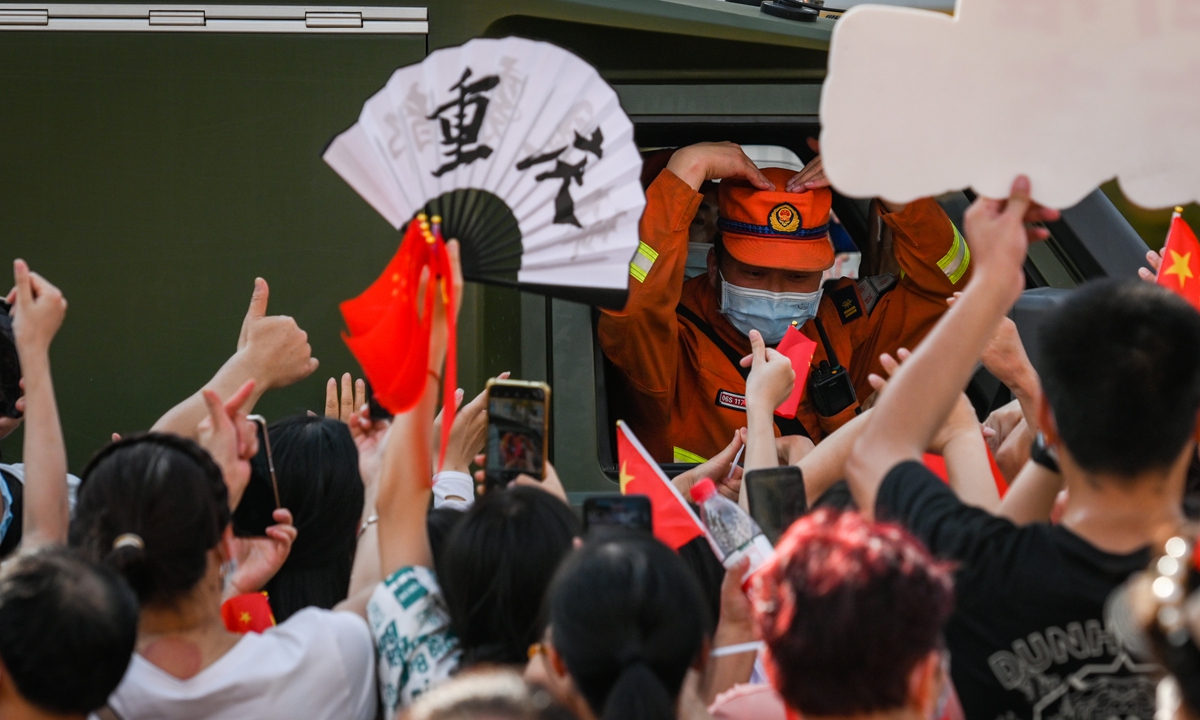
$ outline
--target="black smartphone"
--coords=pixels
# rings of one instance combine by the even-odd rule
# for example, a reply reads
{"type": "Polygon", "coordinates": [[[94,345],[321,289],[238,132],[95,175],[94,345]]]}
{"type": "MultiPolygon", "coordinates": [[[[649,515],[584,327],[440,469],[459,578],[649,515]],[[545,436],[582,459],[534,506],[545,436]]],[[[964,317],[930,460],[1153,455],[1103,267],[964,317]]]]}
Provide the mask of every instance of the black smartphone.
{"type": "Polygon", "coordinates": [[[648,496],[633,494],[629,495],[613,494],[605,494],[586,498],[583,505],[583,528],[585,532],[597,528],[624,528],[652,533],[652,508],[648,496]]]}
{"type": "Polygon", "coordinates": [[[758,524],[772,544],[776,544],[785,530],[808,510],[807,498],[801,471],[797,466],[788,465],[779,467],[753,470],[746,473],[743,479],[746,486],[750,515],[758,524]]]}
{"type": "Polygon", "coordinates": [[[549,409],[550,387],[545,383],[514,380],[502,380],[493,378],[487,383],[488,399],[487,456],[485,470],[486,483],[489,488],[503,488],[519,475],[526,474],[539,480],[545,477],[545,452],[549,423],[549,409]]]}
{"type": "Polygon", "coordinates": [[[259,415],[252,415],[248,418],[256,424],[259,447],[257,455],[250,461],[251,475],[238,506],[233,514],[234,535],[240,537],[260,537],[266,535],[266,529],[275,524],[273,517],[274,510],[281,507],[277,480],[275,474],[266,420],[259,415]]]}
{"type": "Polygon", "coordinates": [[[15,404],[22,394],[19,384],[22,376],[19,359],[12,331],[10,312],[11,306],[0,299],[0,416],[18,419],[22,415],[16,408],[15,404]]]}

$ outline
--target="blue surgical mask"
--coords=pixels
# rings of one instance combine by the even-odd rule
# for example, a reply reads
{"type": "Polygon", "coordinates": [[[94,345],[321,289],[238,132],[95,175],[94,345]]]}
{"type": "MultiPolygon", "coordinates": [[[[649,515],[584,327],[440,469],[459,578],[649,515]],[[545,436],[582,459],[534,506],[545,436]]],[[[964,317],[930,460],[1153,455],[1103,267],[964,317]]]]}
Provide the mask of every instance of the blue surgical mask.
{"type": "Polygon", "coordinates": [[[767,345],[774,345],[781,341],[788,327],[794,322],[799,329],[816,316],[822,295],[823,289],[808,293],[771,292],[766,290],[750,289],[730,284],[721,276],[721,312],[734,327],[746,335],[752,328],[759,331],[767,345]]]}

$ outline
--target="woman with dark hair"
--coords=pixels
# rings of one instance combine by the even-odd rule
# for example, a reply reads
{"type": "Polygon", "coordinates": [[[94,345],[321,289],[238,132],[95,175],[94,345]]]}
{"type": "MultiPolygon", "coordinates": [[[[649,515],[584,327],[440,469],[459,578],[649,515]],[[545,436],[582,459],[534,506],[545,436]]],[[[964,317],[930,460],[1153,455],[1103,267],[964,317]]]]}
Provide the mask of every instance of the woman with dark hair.
{"type": "Polygon", "coordinates": [[[550,630],[543,645],[547,663],[560,688],[573,688],[576,697],[558,697],[582,720],[675,720],[682,686],[690,668],[703,668],[706,656],[709,619],[702,593],[692,573],[672,550],[652,538],[641,535],[621,535],[590,542],[565,562],[553,583],[548,600],[550,630]]]}
{"type": "MultiPolygon", "coordinates": [[[[432,491],[431,422],[438,396],[446,345],[444,301],[435,293],[428,370],[423,395],[411,411],[395,416],[384,453],[376,502],[379,562],[382,581],[377,584],[366,608],[375,639],[381,699],[388,717],[468,663],[524,664],[528,646],[538,638],[537,614],[545,591],[560,560],[570,552],[579,523],[565,503],[539,488],[515,488],[487,494],[457,523],[435,565],[427,518],[432,491]]],[[[454,308],[458,308],[462,285],[457,242],[447,244],[454,272],[454,308]]],[[[464,407],[454,424],[480,418],[487,402],[484,394],[464,407]]],[[[447,453],[447,466],[465,465],[475,452],[466,446],[447,453]]]]}
{"type": "Polygon", "coordinates": [[[528,487],[517,487],[484,495],[465,516],[448,539],[440,565],[439,578],[457,639],[462,652],[462,667],[483,663],[524,666],[528,658],[528,648],[541,638],[543,627],[538,623],[544,596],[562,560],[570,553],[581,530],[578,519],[565,503],[544,490],[528,487]]]}
{"type": "MultiPolygon", "coordinates": [[[[284,564],[264,588],[276,620],[282,622],[303,608],[312,606],[330,609],[347,597],[358,529],[363,508],[364,488],[359,472],[358,451],[346,423],[322,417],[299,415],[280,420],[269,426],[268,433],[281,505],[292,512],[298,535],[284,564]]],[[[234,514],[234,525],[239,534],[258,534],[276,506],[265,452],[259,452],[254,461],[252,482],[234,514]]]]}
{"type": "Polygon", "coordinates": [[[212,415],[211,456],[193,442],[175,436],[153,433],[116,442],[96,456],[86,469],[70,540],[92,560],[110,564],[131,584],[141,605],[136,650],[126,675],[109,700],[109,708],[125,720],[167,717],[243,718],[250,717],[373,718],[376,712],[370,633],[360,616],[309,608],[261,634],[238,635],[227,631],[221,612],[225,567],[232,555],[231,497],[235,505],[249,477],[248,459],[254,454],[253,432],[240,430],[242,417],[221,417],[219,403],[212,415]]]}

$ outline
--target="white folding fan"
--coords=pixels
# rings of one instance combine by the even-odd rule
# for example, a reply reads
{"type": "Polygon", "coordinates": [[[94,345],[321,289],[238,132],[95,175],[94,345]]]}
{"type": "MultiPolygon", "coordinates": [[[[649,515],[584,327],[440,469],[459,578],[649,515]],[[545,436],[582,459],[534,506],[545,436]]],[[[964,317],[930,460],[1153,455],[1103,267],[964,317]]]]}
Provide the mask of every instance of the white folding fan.
{"type": "Polygon", "coordinates": [[[629,264],[639,243],[637,226],[646,201],[640,183],[641,159],[633,139],[633,128],[614,91],[590,65],[569,52],[547,43],[515,38],[473,40],[462,46],[436,51],[419,64],[397,70],[383,89],[367,100],[357,123],[331,141],[322,158],[397,230],[419,212],[442,216],[444,237],[461,241],[464,276],[469,280],[517,286],[527,290],[612,307],[623,306],[628,288],[629,264]]]}

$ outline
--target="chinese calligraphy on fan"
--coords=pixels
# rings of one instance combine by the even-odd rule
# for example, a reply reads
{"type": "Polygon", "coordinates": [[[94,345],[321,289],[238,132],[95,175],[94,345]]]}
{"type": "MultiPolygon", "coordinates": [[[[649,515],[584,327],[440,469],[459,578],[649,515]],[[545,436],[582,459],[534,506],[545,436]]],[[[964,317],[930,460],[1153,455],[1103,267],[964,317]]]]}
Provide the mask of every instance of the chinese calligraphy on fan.
{"type": "MultiPolygon", "coordinates": [[[[465,68],[459,80],[448,89],[458,95],[438,107],[426,119],[438,121],[442,138],[440,144],[447,148],[443,154],[448,160],[432,173],[436,178],[456,168],[491,156],[494,148],[480,141],[480,135],[491,99],[488,93],[496,88],[501,82],[499,75],[490,75],[471,81],[473,70],[465,68]]],[[[603,133],[598,126],[588,138],[575,131],[573,143],[548,152],[528,156],[516,164],[516,170],[524,171],[543,164],[554,163],[552,167],[535,175],[535,181],[558,180],[562,183],[555,200],[554,224],[569,224],[582,227],[575,214],[575,203],[571,191],[572,183],[582,187],[586,168],[591,155],[598,159],[603,157],[603,133]]]]}
{"type": "Polygon", "coordinates": [[[573,148],[582,152],[575,155],[583,157],[576,163],[570,163],[563,160],[561,156],[569,150],[568,146],[538,155],[532,155],[518,162],[516,166],[517,170],[525,170],[544,163],[555,162],[554,167],[539,174],[534,178],[539,182],[552,179],[562,180],[562,184],[555,201],[555,224],[571,224],[577,227],[582,227],[574,212],[574,200],[570,193],[572,181],[581,187],[584,179],[584,170],[591,154],[598,159],[603,156],[603,135],[600,128],[596,128],[590,139],[581,136],[576,130],[573,148]]]}
{"type": "Polygon", "coordinates": [[[489,75],[468,84],[473,71],[466,67],[458,82],[451,87],[450,91],[458,91],[458,97],[437,107],[427,119],[439,121],[442,137],[441,144],[450,148],[443,154],[450,159],[432,173],[436,178],[456,168],[490,156],[494,148],[479,142],[479,136],[490,100],[486,93],[501,83],[498,75],[489,75]]]}

